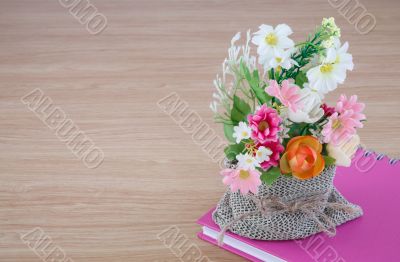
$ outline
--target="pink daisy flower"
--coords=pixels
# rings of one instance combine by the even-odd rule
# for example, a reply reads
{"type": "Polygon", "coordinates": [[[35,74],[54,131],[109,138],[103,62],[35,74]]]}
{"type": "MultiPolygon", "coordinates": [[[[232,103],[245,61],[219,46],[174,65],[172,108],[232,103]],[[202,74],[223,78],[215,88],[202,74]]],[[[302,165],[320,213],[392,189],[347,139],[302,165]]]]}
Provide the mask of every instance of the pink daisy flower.
{"type": "Polygon", "coordinates": [[[284,148],[282,144],[278,141],[274,142],[269,142],[261,143],[257,144],[257,147],[263,146],[271,150],[272,152],[272,154],[270,155],[268,160],[261,163],[260,164],[261,168],[264,170],[266,170],[273,166],[275,167],[279,165],[280,155],[284,150],[284,148]]]}
{"type": "Polygon", "coordinates": [[[356,120],[352,118],[353,114],[352,110],[345,111],[340,115],[337,111],[328,118],[328,122],[322,129],[321,133],[324,137],[324,143],[331,143],[337,145],[344,141],[348,139],[356,133],[355,127],[359,126],[360,121],[356,120]]]}
{"type": "Polygon", "coordinates": [[[280,88],[279,84],[274,80],[270,80],[269,83],[269,87],[265,88],[265,92],[271,96],[273,96],[279,99],[282,104],[290,109],[291,111],[296,112],[299,106],[300,94],[299,95],[300,88],[296,85],[292,83],[288,80],[284,80],[280,88]]]}
{"type": "Polygon", "coordinates": [[[267,107],[266,105],[262,105],[252,116],[252,114],[248,115],[248,121],[249,125],[252,130],[251,134],[251,138],[261,143],[264,143],[268,141],[278,141],[278,133],[281,129],[280,125],[281,119],[275,109],[267,107]]]}
{"type": "Polygon", "coordinates": [[[339,99],[336,106],[336,111],[341,114],[342,114],[347,111],[351,111],[352,113],[351,118],[358,122],[356,127],[360,128],[364,126],[363,125],[360,121],[366,119],[365,115],[361,113],[364,109],[366,104],[357,102],[357,96],[355,95],[352,96],[348,99],[346,95],[342,94],[339,99]]]}
{"type": "Polygon", "coordinates": [[[258,192],[258,188],[261,184],[261,180],[260,178],[261,174],[258,170],[242,169],[223,169],[220,174],[224,176],[223,181],[224,184],[230,186],[231,191],[234,192],[240,191],[243,196],[251,192],[255,194],[258,192]]]}

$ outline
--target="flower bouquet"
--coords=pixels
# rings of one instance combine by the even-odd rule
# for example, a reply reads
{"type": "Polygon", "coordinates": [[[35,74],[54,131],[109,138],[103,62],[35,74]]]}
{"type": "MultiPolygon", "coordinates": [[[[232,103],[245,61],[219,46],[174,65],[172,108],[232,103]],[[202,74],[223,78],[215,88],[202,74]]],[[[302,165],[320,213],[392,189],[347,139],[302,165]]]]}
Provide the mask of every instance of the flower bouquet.
{"type": "Polygon", "coordinates": [[[348,166],[359,144],[357,129],[362,127],[366,117],[362,112],[365,105],[357,101],[357,96],[341,95],[336,105],[332,108],[323,102],[325,96],[345,80],[347,70],[353,70],[352,55],[348,53],[348,43],[340,44],[340,30],[336,25],[333,18],[325,19],[304,42],[296,43],[288,37],[292,34],[291,28],[284,23],[274,27],[263,24],[256,33],[247,32],[247,39],[243,45],[235,45],[240,39],[240,32],[232,38],[229,54],[222,65],[222,76],[217,76],[214,82],[216,89],[210,107],[214,113],[215,121],[223,124],[224,133],[230,144],[225,148],[226,162],[226,169],[222,170],[223,183],[229,186],[213,214],[213,220],[222,228],[221,235],[227,230],[252,239],[279,240],[303,238],[322,231],[334,236],[336,226],[363,215],[361,208],[348,202],[332,185],[337,165],[348,166]],[[253,55],[251,51],[251,44],[256,46],[257,54],[253,55]]]}

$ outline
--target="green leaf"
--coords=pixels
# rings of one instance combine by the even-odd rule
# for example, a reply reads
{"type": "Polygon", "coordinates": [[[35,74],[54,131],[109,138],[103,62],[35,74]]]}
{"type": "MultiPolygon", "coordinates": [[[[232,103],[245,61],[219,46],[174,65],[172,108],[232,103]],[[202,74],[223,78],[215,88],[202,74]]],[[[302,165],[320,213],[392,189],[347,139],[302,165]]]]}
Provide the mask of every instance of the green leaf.
{"type": "Polygon", "coordinates": [[[254,70],[252,76],[246,65],[245,65],[242,60],[240,64],[240,69],[243,74],[245,77],[251,89],[255,95],[258,100],[260,104],[264,104],[270,101],[271,101],[272,97],[267,94],[264,90],[264,86],[260,86],[260,81],[259,74],[258,70],[254,70]]]}
{"type": "Polygon", "coordinates": [[[228,141],[231,142],[235,142],[235,140],[233,136],[234,131],[234,127],[233,125],[225,124],[224,125],[224,134],[228,141]]]}
{"type": "Polygon", "coordinates": [[[254,70],[253,73],[253,78],[254,82],[259,83],[259,75],[258,70],[254,70]]]}
{"type": "Polygon", "coordinates": [[[246,65],[245,65],[243,61],[241,61],[240,64],[240,68],[241,72],[242,72],[249,83],[253,81],[251,81],[252,78],[249,70],[246,65]]]}
{"type": "Polygon", "coordinates": [[[231,119],[234,124],[237,124],[245,119],[246,116],[239,111],[236,107],[233,107],[231,111],[231,119]]]}
{"type": "Polygon", "coordinates": [[[278,178],[281,174],[280,169],[277,167],[273,167],[266,171],[262,172],[262,174],[260,178],[262,181],[268,185],[270,185],[274,183],[278,178]]]}
{"type": "Polygon", "coordinates": [[[308,79],[305,73],[301,71],[297,74],[297,75],[295,79],[295,84],[301,87],[302,89],[304,84],[304,83],[308,82],[308,79]]]}
{"type": "Polygon", "coordinates": [[[224,152],[226,156],[229,160],[233,160],[237,157],[235,156],[239,154],[244,150],[245,145],[242,143],[238,144],[232,144],[227,146],[224,150],[224,152]]]}
{"type": "Polygon", "coordinates": [[[306,129],[306,128],[308,124],[306,123],[293,123],[290,128],[289,132],[289,136],[292,137],[298,136],[302,135],[303,130],[306,129]]]}
{"type": "Polygon", "coordinates": [[[336,159],[330,156],[326,156],[324,155],[323,157],[325,161],[325,166],[327,166],[334,165],[336,161],[336,159]]]}
{"type": "Polygon", "coordinates": [[[241,121],[245,121],[247,116],[251,111],[251,107],[243,100],[237,96],[235,94],[234,97],[233,101],[234,101],[232,110],[231,111],[231,119],[234,123],[238,123],[241,121]]]}
{"type": "Polygon", "coordinates": [[[282,176],[291,177],[292,177],[292,173],[288,173],[286,174],[282,174],[282,176]]]}
{"type": "Polygon", "coordinates": [[[255,95],[259,102],[259,104],[263,104],[267,103],[272,100],[272,97],[267,94],[264,89],[257,86],[250,86],[255,95]]]}
{"type": "Polygon", "coordinates": [[[234,95],[234,106],[241,112],[245,115],[247,116],[251,111],[251,107],[243,100],[238,97],[239,96],[234,95]]]}

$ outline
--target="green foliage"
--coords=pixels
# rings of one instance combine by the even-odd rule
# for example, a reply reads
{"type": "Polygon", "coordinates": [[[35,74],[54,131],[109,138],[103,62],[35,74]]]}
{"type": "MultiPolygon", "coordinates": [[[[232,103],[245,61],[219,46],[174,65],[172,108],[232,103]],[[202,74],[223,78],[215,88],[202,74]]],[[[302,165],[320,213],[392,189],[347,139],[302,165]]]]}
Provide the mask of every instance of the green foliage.
{"type": "Polygon", "coordinates": [[[277,167],[273,167],[266,171],[262,171],[262,174],[260,178],[262,181],[268,185],[270,185],[274,183],[278,178],[281,174],[280,169],[277,167]]]}
{"type": "Polygon", "coordinates": [[[238,97],[239,96],[234,95],[233,104],[233,106],[231,112],[231,119],[232,121],[235,125],[241,121],[245,121],[248,114],[251,113],[251,108],[245,101],[238,97]]]}
{"type": "Polygon", "coordinates": [[[224,150],[225,156],[230,160],[234,160],[238,154],[239,154],[244,150],[245,146],[243,143],[239,143],[241,144],[232,144],[227,146],[224,150]]]}
{"type": "Polygon", "coordinates": [[[304,83],[308,82],[308,80],[306,74],[302,71],[300,71],[296,77],[295,80],[295,84],[301,87],[302,89],[303,87],[304,83]]]}
{"type": "Polygon", "coordinates": [[[252,75],[246,65],[242,62],[240,64],[240,69],[243,74],[248,82],[249,86],[256,97],[259,103],[259,104],[263,104],[267,103],[272,100],[271,99],[272,97],[267,94],[264,90],[265,86],[265,83],[261,82],[262,85],[260,85],[260,81],[259,74],[258,70],[254,70],[252,75]]]}
{"type": "Polygon", "coordinates": [[[234,130],[234,126],[226,123],[225,122],[223,126],[224,128],[224,134],[228,141],[234,143],[235,141],[235,139],[233,137],[234,130]]]}
{"type": "Polygon", "coordinates": [[[336,161],[336,159],[327,155],[324,155],[323,157],[325,161],[325,166],[327,166],[334,165],[336,161]]]}
{"type": "Polygon", "coordinates": [[[296,79],[301,72],[300,70],[309,63],[312,57],[317,54],[322,50],[321,43],[323,40],[321,37],[321,32],[317,32],[312,36],[310,35],[306,41],[295,46],[302,46],[297,52],[292,55],[292,59],[296,61],[298,65],[295,65],[288,70],[282,69],[281,73],[278,79],[278,83],[281,83],[285,79],[290,79],[288,78],[296,79]]]}
{"type": "Polygon", "coordinates": [[[290,129],[288,133],[290,137],[301,136],[301,135],[305,135],[307,130],[308,130],[309,125],[306,123],[293,123],[290,127],[290,129]]]}

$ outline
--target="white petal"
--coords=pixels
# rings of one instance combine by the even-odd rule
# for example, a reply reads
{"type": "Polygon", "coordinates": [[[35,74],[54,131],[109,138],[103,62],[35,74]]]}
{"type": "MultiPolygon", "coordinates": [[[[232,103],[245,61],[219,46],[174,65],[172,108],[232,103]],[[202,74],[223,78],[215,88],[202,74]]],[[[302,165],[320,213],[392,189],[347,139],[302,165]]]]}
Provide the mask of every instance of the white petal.
{"type": "Polygon", "coordinates": [[[298,110],[295,112],[294,112],[290,110],[288,112],[289,119],[293,122],[298,123],[304,122],[308,122],[309,120],[308,114],[300,110],[298,110]]]}
{"type": "Polygon", "coordinates": [[[340,39],[338,37],[334,37],[333,39],[334,47],[337,49],[339,49],[341,45],[340,39]]]}
{"type": "Polygon", "coordinates": [[[257,52],[260,56],[263,55],[268,55],[272,50],[272,48],[268,45],[265,44],[265,42],[263,42],[258,46],[257,51],[257,52]]]}
{"type": "Polygon", "coordinates": [[[231,45],[235,45],[233,44],[240,39],[240,37],[241,33],[239,32],[235,34],[235,35],[231,40],[231,45]]]}
{"type": "Polygon", "coordinates": [[[266,34],[267,34],[273,31],[273,27],[269,25],[263,24],[259,26],[260,31],[257,32],[263,31],[262,32],[266,34]]]}
{"type": "Polygon", "coordinates": [[[352,56],[353,55],[346,53],[339,55],[339,63],[344,66],[347,70],[353,70],[354,66],[352,56]]]}
{"type": "Polygon", "coordinates": [[[342,47],[339,48],[338,52],[341,53],[347,53],[348,48],[349,46],[348,42],[345,42],[342,47]]]}
{"type": "Polygon", "coordinates": [[[252,38],[251,42],[256,45],[260,45],[261,42],[264,41],[265,36],[260,34],[256,35],[255,34],[252,38]]]}
{"type": "Polygon", "coordinates": [[[289,60],[285,60],[282,64],[281,66],[285,69],[289,69],[291,66],[291,61],[289,60]]]}
{"type": "Polygon", "coordinates": [[[345,68],[335,68],[332,72],[332,78],[333,78],[335,82],[342,84],[346,78],[346,72],[345,68]]]}
{"type": "Polygon", "coordinates": [[[317,67],[314,67],[308,70],[306,75],[310,82],[311,86],[312,86],[314,87],[314,83],[318,77],[320,70],[320,66],[315,66],[317,67]]]}
{"type": "Polygon", "coordinates": [[[277,45],[278,48],[283,49],[288,48],[292,48],[294,45],[294,41],[289,38],[285,37],[281,37],[278,42],[277,45]]]}
{"type": "Polygon", "coordinates": [[[332,63],[336,61],[337,54],[335,49],[333,48],[328,48],[327,50],[326,57],[324,61],[326,63],[332,63]]]}
{"type": "Polygon", "coordinates": [[[287,36],[292,34],[293,32],[291,28],[286,24],[278,24],[280,25],[276,26],[275,31],[278,36],[287,36]]]}

